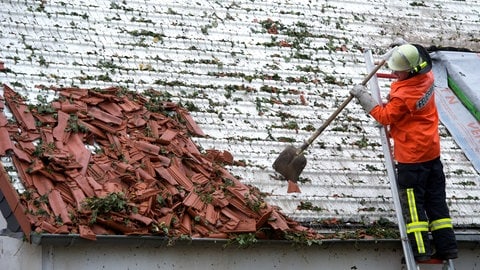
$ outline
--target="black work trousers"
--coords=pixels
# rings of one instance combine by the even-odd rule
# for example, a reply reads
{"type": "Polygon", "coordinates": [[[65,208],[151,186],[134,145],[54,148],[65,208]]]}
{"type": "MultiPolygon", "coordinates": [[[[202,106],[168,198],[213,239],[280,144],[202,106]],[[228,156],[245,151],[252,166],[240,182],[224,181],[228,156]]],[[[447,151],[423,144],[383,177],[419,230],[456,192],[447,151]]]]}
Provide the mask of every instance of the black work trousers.
{"type": "Polygon", "coordinates": [[[457,245],[446,199],[446,190],[445,177],[442,164],[439,157],[431,161],[412,164],[401,163],[397,164],[399,195],[402,206],[402,211],[407,229],[407,232],[415,257],[430,256],[433,250],[429,238],[429,231],[431,232],[434,246],[436,252],[441,253],[457,250],[457,245]]]}

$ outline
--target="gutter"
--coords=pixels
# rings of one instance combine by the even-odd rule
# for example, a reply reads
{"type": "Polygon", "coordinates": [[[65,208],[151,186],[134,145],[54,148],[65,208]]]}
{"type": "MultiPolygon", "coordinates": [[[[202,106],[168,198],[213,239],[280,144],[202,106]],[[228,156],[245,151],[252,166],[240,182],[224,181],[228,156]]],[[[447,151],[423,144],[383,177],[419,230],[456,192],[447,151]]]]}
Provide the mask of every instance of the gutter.
{"type": "MultiPolygon", "coordinates": [[[[83,238],[78,234],[70,234],[66,235],[60,234],[32,234],[30,237],[32,243],[36,245],[45,245],[69,247],[84,244],[104,244],[127,245],[133,245],[137,247],[167,247],[191,245],[199,246],[206,245],[239,246],[233,241],[228,239],[206,238],[180,239],[174,239],[162,236],[137,236],[115,235],[97,235],[95,241],[90,240],[83,238]]],[[[366,244],[370,245],[372,244],[401,243],[401,239],[324,239],[319,241],[318,244],[313,244],[310,246],[317,246],[335,244],[353,244],[357,245],[366,244]]],[[[457,242],[467,244],[475,244],[480,247],[480,232],[476,231],[466,231],[458,232],[455,233],[457,242]]],[[[258,240],[250,246],[275,245],[284,245],[309,246],[309,245],[288,240],[258,240]]]]}

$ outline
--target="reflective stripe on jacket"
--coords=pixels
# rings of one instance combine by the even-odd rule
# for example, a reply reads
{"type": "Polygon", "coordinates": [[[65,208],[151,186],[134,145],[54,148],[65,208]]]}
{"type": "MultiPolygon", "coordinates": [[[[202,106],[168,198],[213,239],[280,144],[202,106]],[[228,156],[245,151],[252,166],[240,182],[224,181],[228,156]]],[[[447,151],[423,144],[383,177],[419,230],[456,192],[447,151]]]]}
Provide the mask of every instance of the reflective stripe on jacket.
{"type": "Polygon", "coordinates": [[[378,122],[384,125],[390,125],[390,135],[394,141],[394,156],[397,161],[403,163],[415,163],[429,161],[434,159],[440,156],[440,140],[438,130],[438,124],[439,120],[434,98],[434,90],[433,86],[434,78],[432,71],[425,74],[419,74],[411,78],[404,80],[391,83],[390,97],[388,103],[383,106],[376,106],[370,113],[378,122]]]}

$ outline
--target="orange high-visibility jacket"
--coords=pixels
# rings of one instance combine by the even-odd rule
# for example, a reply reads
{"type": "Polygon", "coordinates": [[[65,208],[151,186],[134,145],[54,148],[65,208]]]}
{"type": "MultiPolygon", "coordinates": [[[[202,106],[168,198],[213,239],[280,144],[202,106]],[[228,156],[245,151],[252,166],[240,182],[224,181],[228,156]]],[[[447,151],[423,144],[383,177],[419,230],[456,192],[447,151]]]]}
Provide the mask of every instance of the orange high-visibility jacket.
{"type": "Polygon", "coordinates": [[[438,126],[439,120],[434,98],[434,86],[433,88],[434,77],[432,71],[425,74],[419,74],[411,78],[405,80],[393,82],[391,86],[389,101],[385,106],[376,106],[370,113],[378,122],[384,125],[390,125],[390,135],[393,139],[394,151],[394,158],[401,163],[418,163],[432,160],[440,156],[440,140],[438,130],[438,126]]]}

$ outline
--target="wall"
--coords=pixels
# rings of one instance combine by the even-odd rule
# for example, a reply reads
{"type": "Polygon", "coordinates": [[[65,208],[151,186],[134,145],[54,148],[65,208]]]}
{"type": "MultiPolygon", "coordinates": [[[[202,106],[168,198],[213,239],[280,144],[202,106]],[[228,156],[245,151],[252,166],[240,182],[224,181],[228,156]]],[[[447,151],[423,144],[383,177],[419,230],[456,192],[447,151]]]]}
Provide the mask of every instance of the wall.
{"type": "MultiPolygon", "coordinates": [[[[6,236],[0,236],[0,269],[17,270],[51,270],[66,269],[82,270],[103,269],[108,270],[133,269],[137,270],[166,269],[209,269],[213,270],[246,269],[328,269],[363,270],[406,269],[400,262],[403,254],[400,243],[395,241],[385,242],[349,242],[345,241],[327,242],[321,245],[303,246],[297,246],[283,242],[260,242],[251,247],[243,248],[233,245],[229,245],[224,241],[199,240],[192,242],[179,241],[170,246],[164,241],[151,239],[147,240],[131,237],[118,236],[118,239],[112,238],[100,239],[96,242],[75,238],[55,236],[63,241],[46,241],[41,245],[31,244],[6,236]]],[[[471,270],[480,268],[480,255],[478,242],[469,242],[461,241],[460,246],[461,259],[455,260],[456,270],[471,270]]],[[[421,270],[440,269],[440,266],[423,265],[421,270]]],[[[0,216],[0,229],[6,226],[4,219],[0,216]]]]}
{"type": "MultiPolygon", "coordinates": [[[[42,254],[40,246],[32,245],[23,241],[22,239],[18,239],[8,236],[0,235],[0,269],[4,270],[31,269],[41,269],[42,261],[42,254]]],[[[6,222],[3,216],[0,213],[0,231],[7,226],[6,222]]]]}
{"type": "MultiPolygon", "coordinates": [[[[224,243],[217,243],[200,241],[192,244],[177,243],[172,247],[148,244],[116,245],[111,243],[93,245],[89,242],[78,243],[69,247],[49,247],[50,258],[44,263],[45,269],[73,269],[80,270],[103,269],[107,270],[130,269],[140,270],[161,269],[196,269],[200,270],[209,269],[222,270],[245,269],[271,269],[282,270],[299,269],[306,270],[310,269],[379,270],[394,270],[407,269],[400,263],[403,253],[399,242],[367,243],[339,242],[329,243],[320,246],[302,247],[296,247],[288,243],[273,243],[257,244],[253,247],[245,248],[239,248],[235,246],[224,247],[224,243]]],[[[463,246],[461,253],[462,259],[456,260],[455,265],[457,270],[471,270],[480,268],[480,262],[478,248],[463,246]]],[[[421,270],[440,269],[440,265],[422,265],[421,270]]]]}

